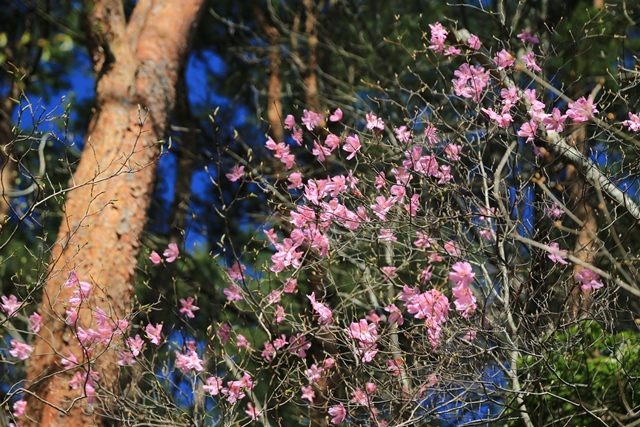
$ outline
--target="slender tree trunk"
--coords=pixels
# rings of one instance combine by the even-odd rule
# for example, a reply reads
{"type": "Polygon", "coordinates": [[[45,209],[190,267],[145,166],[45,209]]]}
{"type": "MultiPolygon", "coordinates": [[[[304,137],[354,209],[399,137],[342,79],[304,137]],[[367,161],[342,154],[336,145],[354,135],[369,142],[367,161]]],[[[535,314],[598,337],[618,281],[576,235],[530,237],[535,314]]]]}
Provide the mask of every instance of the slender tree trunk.
{"type": "Polygon", "coordinates": [[[268,51],[268,60],[269,64],[268,73],[267,100],[267,117],[270,129],[270,134],[275,141],[284,141],[284,133],[282,111],[282,84],[280,76],[281,61],[280,42],[280,35],[278,30],[275,26],[268,22],[260,7],[256,5],[254,8],[254,13],[261,33],[265,35],[269,44],[268,51]]]}
{"type": "MultiPolygon", "coordinates": [[[[586,263],[593,263],[597,252],[595,238],[598,232],[598,225],[595,211],[591,204],[588,193],[588,185],[572,164],[567,169],[567,177],[570,184],[568,191],[573,207],[573,212],[582,223],[579,229],[574,248],[574,256],[586,263]]],[[[568,313],[570,319],[576,319],[579,315],[581,309],[587,310],[591,300],[590,292],[582,292],[580,284],[573,278],[569,283],[572,284],[568,300],[568,313]]],[[[572,131],[571,140],[578,150],[585,152],[586,127],[584,124],[580,124],[572,131]]],[[[575,264],[573,270],[574,275],[585,267],[575,264]]]]}
{"type": "Polygon", "coordinates": [[[12,190],[16,171],[16,166],[11,157],[12,151],[11,147],[13,140],[11,118],[11,114],[15,104],[15,100],[20,92],[17,83],[14,81],[6,98],[0,102],[0,232],[9,218],[10,200],[10,194],[12,190]]]}
{"type": "Polygon", "coordinates": [[[319,95],[317,71],[318,65],[318,45],[317,22],[317,6],[315,0],[303,0],[306,15],[305,26],[305,32],[307,37],[308,49],[309,49],[307,67],[307,72],[304,80],[306,93],[306,103],[308,108],[319,113],[321,109],[319,95]]]}
{"type": "Polygon", "coordinates": [[[188,50],[189,38],[203,4],[203,0],[139,0],[127,24],[121,0],[97,0],[88,7],[88,36],[97,77],[96,106],[87,134],[86,145],[71,184],[78,187],[69,193],[64,209],[65,214],[52,255],[50,270],[39,311],[43,318],[43,327],[35,342],[34,351],[28,367],[28,387],[38,398],[29,397],[27,417],[32,425],[51,426],[84,426],[100,424],[100,420],[86,403],[83,387],[71,390],[68,383],[75,373],[82,372],[88,377],[89,368],[99,373],[98,390],[100,396],[115,391],[118,375],[115,350],[98,349],[91,353],[81,346],[73,329],[65,323],[65,306],[73,290],[62,286],[70,271],[75,270],[80,278],[95,285],[91,296],[82,302],[77,325],[86,328],[96,325],[91,311],[99,307],[114,319],[123,319],[129,311],[140,236],[144,226],[155,174],[155,161],[159,152],[158,140],[164,137],[169,115],[175,104],[175,87],[182,61],[188,50]],[[72,354],[81,362],[78,368],[66,369],[61,365],[61,356],[72,354]]]}

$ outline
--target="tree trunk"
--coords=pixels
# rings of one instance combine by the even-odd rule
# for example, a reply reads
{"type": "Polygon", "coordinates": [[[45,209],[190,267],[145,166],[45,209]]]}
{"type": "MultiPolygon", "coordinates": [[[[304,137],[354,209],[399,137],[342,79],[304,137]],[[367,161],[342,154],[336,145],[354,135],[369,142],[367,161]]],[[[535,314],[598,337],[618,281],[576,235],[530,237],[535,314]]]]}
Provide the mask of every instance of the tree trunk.
{"type": "MultiPolygon", "coordinates": [[[[568,165],[567,170],[567,178],[570,184],[568,193],[573,206],[573,213],[582,222],[576,240],[573,254],[582,261],[590,264],[594,262],[597,251],[595,239],[599,230],[595,212],[587,193],[589,187],[573,165],[568,165]]],[[[568,298],[568,313],[571,320],[577,319],[582,309],[586,311],[590,304],[590,292],[582,292],[580,285],[575,279],[575,275],[585,267],[575,264],[573,270],[573,279],[568,282],[572,284],[568,298]]],[[[586,128],[585,124],[580,124],[572,131],[571,140],[578,150],[585,153],[586,128]]]]}
{"type": "Polygon", "coordinates": [[[306,15],[305,24],[305,31],[307,38],[308,47],[309,51],[308,56],[307,73],[304,80],[305,86],[306,103],[308,108],[316,112],[321,112],[319,95],[317,71],[318,65],[318,45],[317,22],[317,6],[315,1],[311,0],[303,0],[306,15]]]}
{"type": "MultiPolygon", "coordinates": [[[[62,286],[70,271],[75,270],[80,279],[93,283],[92,295],[81,303],[77,325],[86,328],[96,326],[91,311],[99,307],[114,319],[123,319],[129,311],[141,232],[145,224],[159,149],[158,141],[164,136],[169,115],[175,104],[175,87],[180,67],[188,50],[189,37],[201,11],[203,0],[139,0],[127,24],[121,0],[97,0],[89,6],[88,29],[93,61],[97,76],[96,107],[87,134],[86,145],[71,184],[75,189],[69,193],[64,209],[65,213],[52,254],[51,264],[39,311],[43,318],[43,327],[36,340],[28,368],[27,381],[30,390],[39,398],[29,397],[27,417],[31,425],[54,426],[83,426],[100,424],[100,419],[87,403],[84,390],[70,390],[69,381],[76,372],[98,371],[100,378],[96,387],[100,397],[116,390],[118,371],[115,350],[100,348],[90,352],[79,344],[75,329],[65,323],[65,306],[73,290],[62,286]],[[81,365],[73,369],[65,369],[61,364],[61,356],[75,355],[81,365]]],[[[99,402],[108,406],[112,402],[99,402]]]]}
{"type": "Polygon", "coordinates": [[[278,29],[273,25],[267,21],[260,7],[256,6],[254,11],[261,33],[265,35],[269,44],[268,51],[268,60],[269,64],[268,73],[267,100],[267,117],[270,129],[270,134],[274,140],[279,142],[284,140],[284,129],[282,124],[284,117],[282,117],[282,85],[280,75],[281,56],[280,47],[280,35],[278,29]]]}

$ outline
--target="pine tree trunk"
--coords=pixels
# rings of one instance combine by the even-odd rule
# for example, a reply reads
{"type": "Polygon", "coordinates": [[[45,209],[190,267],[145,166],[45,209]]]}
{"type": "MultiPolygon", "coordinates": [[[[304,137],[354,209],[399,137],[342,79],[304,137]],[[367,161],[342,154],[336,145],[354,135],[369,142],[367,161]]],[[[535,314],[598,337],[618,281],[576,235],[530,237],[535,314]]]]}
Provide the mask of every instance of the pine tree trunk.
{"type": "MultiPolygon", "coordinates": [[[[95,351],[91,355],[80,345],[73,329],[65,323],[65,304],[73,290],[62,286],[70,271],[75,270],[80,278],[93,284],[94,289],[79,311],[78,325],[86,328],[95,326],[91,310],[100,307],[114,319],[124,319],[130,307],[140,236],[145,224],[159,151],[158,141],[164,137],[169,115],[175,104],[175,88],[180,67],[188,49],[190,35],[202,8],[203,0],[139,0],[127,25],[121,0],[97,0],[88,7],[88,36],[97,77],[96,106],[87,134],[86,143],[78,168],[74,174],[64,209],[64,216],[52,254],[49,275],[45,285],[39,311],[43,318],[43,327],[35,342],[34,351],[28,367],[27,381],[29,388],[38,398],[29,397],[27,415],[32,425],[53,426],[84,426],[100,424],[98,411],[92,412],[82,389],[70,390],[69,381],[78,370],[86,373],[90,367],[100,374],[98,394],[105,395],[116,390],[118,371],[115,350],[95,351]],[[67,371],[61,364],[61,356],[76,355],[81,366],[67,371]]],[[[106,405],[116,403],[107,401],[95,403],[106,405]]]]}

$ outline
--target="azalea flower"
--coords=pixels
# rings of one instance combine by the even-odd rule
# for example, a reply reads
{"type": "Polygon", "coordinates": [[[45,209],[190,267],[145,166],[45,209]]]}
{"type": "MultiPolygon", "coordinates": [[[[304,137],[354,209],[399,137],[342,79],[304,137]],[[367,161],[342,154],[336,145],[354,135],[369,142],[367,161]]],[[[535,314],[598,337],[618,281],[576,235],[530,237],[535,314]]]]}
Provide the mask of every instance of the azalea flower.
{"type": "Polygon", "coordinates": [[[515,58],[509,52],[504,49],[500,50],[493,59],[498,69],[501,70],[509,68],[515,63],[515,58]]]}
{"type": "Polygon", "coordinates": [[[190,296],[185,299],[180,299],[179,301],[182,307],[180,308],[179,312],[184,315],[188,318],[193,318],[195,317],[194,312],[200,309],[192,303],[194,303],[194,298],[190,296]]]}
{"type": "Polygon", "coordinates": [[[623,125],[627,127],[630,131],[635,132],[636,132],[640,131],[640,114],[635,114],[629,111],[628,115],[629,119],[624,121],[623,120],[623,125]]]}
{"type": "Polygon", "coordinates": [[[586,292],[591,291],[602,288],[604,285],[600,279],[600,276],[592,270],[588,268],[583,268],[576,273],[574,277],[577,281],[581,283],[581,287],[582,291],[586,292]]]}
{"type": "Polygon", "coordinates": [[[549,252],[548,257],[552,262],[567,265],[568,263],[564,258],[565,254],[566,256],[566,251],[561,251],[559,248],[559,244],[554,242],[549,244],[549,252]]]}
{"type": "Polygon", "coordinates": [[[537,129],[537,125],[535,121],[531,120],[531,121],[523,123],[520,129],[518,130],[517,135],[520,137],[526,137],[526,142],[530,142],[534,140],[536,136],[537,129]]]}
{"type": "Polygon", "coordinates": [[[536,62],[535,55],[532,51],[528,51],[522,58],[525,63],[525,66],[532,71],[537,72],[541,72],[542,70],[538,65],[536,62]]]}
{"type": "Polygon", "coordinates": [[[322,123],[323,117],[321,114],[305,109],[301,120],[303,124],[310,131],[312,131],[322,123]]]}
{"type": "Polygon", "coordinates": [[[40,331],[42,324],[42,316],[40,315],[36,312],[34,312],[34,313],[30,315],[28,319],[29,323],[29,328],[30,328],[32,332],[37,333],[40,331]]]}
{"type": "Polygon", "coordinates": [[[127,338],[127,343],[129,347],[129,349],[133,356],[136,357],[140,354],[144,345],[144,341],[141,338],[139,334],[136,334],[136,336],[127,338]]]}
{"type": "Polygon", "coordinates": [[[373,113],[367,113],[365,117],[366,117],[366,128],[370,130],[378,130],[383,131],[384,129],[384,121],[373,113]]]}
{"type": "Polygon", "coordinates": [[[10,343],[12,348],[8,351],[12,356],[24,361],[28,359],[32,353],[33,349],[30,345],[12,339],[10,343]]]}
{"type": "Polygon", "coordinates": [[[336,110],[330,115],[329,120],[332,122],[337,122],[341,121],[343,117],[343,113],[341,109],[340,108],[336,108],[336,110]]]}
{"type": "Polygon", "coordinates": [[[343,150],[351,154],[347,155],[347,160],[350,160],[354,158],[356,154],[361,148],[361,144],[358,135],[351,135],[346,138],[345,144],[343,146],[343,150]]]}
{"type": "Polygon", "coordinates": [[[341,403],[338,405],[331,406],[328,410],[328,414],[332,417],[330,422],[335,425],[338,425],[344,422],[347,414],[346,410],[343,404],[341,403]]]}
{"type": "Polygon", "coordinates": [[[434,52],[442,53],[444,50],[444,45],[448,32],[442,25],[441,23],[437,22],[434,24],[429,24],[431,32],[430,43],[429,49],[436,51],[434,52]]]}
{"type": "Polygon", "coordinates": [[[315,398],[315,393],[312,386],[310,385],[302,387],[302,391],[301,398],[310,402],[311,403],[313,403],[315,398]]]}
{"type": "Polygon", "coordinates": [[[163,254],[167,263],[171,263],[173,262],[178,258],[179,254],[179,250],[177,244],[173,242],[172,242],[170,243],[169,243],[163,254]]]}
{"type": "Polygon", "coordinates": [[[318,323],[321,325],[330,325],[333,321],[333,315],[332,311],[329,307],[324,304],[317,301],[316,299],[315,292],[313,292],[309,295],[307,297],[311,303],[314,310],[318,315],[318,323]]]}
{"type": "Polygon", "coordinates": [[[568,108],[566,113],[567,117],[571,118],[575,122],[585,122],[591,119],[598,111],[595,106],[592,99],[587,99],[584,97],[582,97],[575,101],[576,102],[569,103],[568,108]]]}
{"type": "Polygon", "coordinates": [[[476,35],[472,34],[467,38],[467,43],[471,48],[475,50],[479,50],[481,46],[481,41],[476,35]]]}
{"type": "Polygon", "coordinates": [[[5,314],[9,317],[13,317],[17,312],[21,306],[22,302],[18,300],[15,295],[9,295],[8,297],[3,295],[0,299],[1,299],[2,303],[1,302],[0,307],[5,314]]]}
{"type": "Polygon", "coordinates": [[[161,336],[163,324],[160,323],[155,325],[149,324],[145,327],[145,331],[147,339],[152,343],[156,345],[160,345],[162,340],[161,336]]]}
{"type": "Polygon", "coordinates": [[[161,263],[162,262],[162,258],[161,257],[156,251],[152,251],[149,257],[149,258],[154,265],[157,265],[161,263]]]}
{"type": "Polygon", "coordinates": [[[245,170],[244,166],[240,165],[234,165],[230,172],[225,175],[229,181],[234,182],[238,181],[240,179],[244,176],[245,172],[245,170]]]}
{"type": "Polygon", "coordinates": [[[26,411],[27,403],[26,401],[21,399],[21,400],[16,401],[13,405],[13,416],[17,418],[19,418],[25,415],[26,411]]]}

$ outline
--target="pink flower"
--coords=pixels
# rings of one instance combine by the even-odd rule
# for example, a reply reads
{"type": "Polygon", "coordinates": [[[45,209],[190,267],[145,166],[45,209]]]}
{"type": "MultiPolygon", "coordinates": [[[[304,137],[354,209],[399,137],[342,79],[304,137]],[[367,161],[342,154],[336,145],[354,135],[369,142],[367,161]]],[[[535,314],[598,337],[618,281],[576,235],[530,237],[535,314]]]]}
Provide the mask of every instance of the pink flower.
{"type": "Polygon", "coordinates": [[[398,359],[390,359],[386,361],[387,366],[387,370],[394,376],[400,376],[402,371],[402,366],[405,362],[400,358],[396,358],[398,359]]]}
{"type": "Polygon", "coordinates": [[[288,180],[290,184],[288,186],[289,189],[298,189],[302,188],[303,184],[302,179],[302,174],[299,172],[293,172],[289,175],[288,180]]]}
{"type": "Polygon", "coordinates": [[[558,243],[553,242],[549,244],[549,252],[548,257],[552,262],[567,265],[568,263],[564,258],[566,255],[566,251],[560,250],[558,243]]]}
{"type": "Polygon", "coordinates": [[[444,152],[447,158],[452,161],[456,161],[460,160],[460,154],[462,150],[462,146],[454,144],[449,144],[445,147],[444,152]]]}
{"type": "Polygon", "coordinates": [[[171,263],[175,261],[178,257],[179,255],[179,251],[178,247],[176,243],[172,242],[173,243],[169,243],[167,247],[163,253],[163,255],[165,258],[167,263],[171,263]]]}
{"type": "Polygon", "coordinates": [[[515,62],[515,58],[507,51],[503,49],[498,52],[494,58],[494,61],[497,66],[499,70],[510,68],[515,62]]]}
{"type": "Polygon", "coordinates": [[[312,364],[310,368],[305,370],[305,374],[307,377],[310,383],[314,383],[318,381],[321,377],[324,371],[323,367],[318,367],[315,363],[313,364],[312,364]]]}
{"type": "Polygon", "coordinates": [[[138,334],[134,337],[131,337],[127,338],[127,343],[129,347],[129,349],[135,358],[136,357],[141,353],[141,352],[144,345],[144,342],[138,334]]]}
{"type": "Polygon", "coordinates": [[[464,282],[458,282],[457,285],[452,288],[452,291],[454,299],[454,303],[458,312],[460,312],[463,317],[467,318],[471,316],[475,311],[477,307],[476,300],[468,284],[464,282]]]}
{"type": "Polygon", "coordinates": [[[454,241],[447,241],[443,246],[445,250],[449,255],[457,257],[460,256],[460,251],[454,241]]]}
{"type": "Polygon", "coordinates": [[[383,131],[384,129],[384,121],[373,113],[367,113],[365,117],[366,117],[366,128],[370,130],[378,130],[383,131]]]}
{"type": "Polygon", "coordinates": [[[469,286],[473,282],[475,275],[472,269],[472,265],[467,262],[456,262],[452,267],[452,269],[448,276],[450,281],[451,281],[457,285],[461,284],[464,286],[469,286]]]}
{"type": "Polygon", "coordinates": [[[518,130],[517,135],[520,137],[526,137],[526,142],[530,142],[534,140],[536,135],[537,129],[537,124],[533,119],[528,122],[523,123],[520,129],[518,130]]]}
{"type": "Polygon", "coordinates": [[[561,218],[564,214],[564,212],[555,202],[550,206],[544,209],[547,216],[551,219],[555,220],[561,218]]]}
{"type": "Polygon", "coordinates": [[[329,134],[325,139],[324,145],[332,152],[340,146],[340,139],[337,135],[333,134],[329,134]]]}
{"type": "Polygon", "coordinates": [[[277,325],[278,324],[282,323],[285,319],[286,315],[284,307],[281,305],[277,305],[274,315],[275,315],[275,320],[277,325]]]}
{"type": "Polygon", "coordinates": [[[403,326],[404,320],[402,313],[398,307],[394,303],[389,305],[385,307],[385,312],[389,313],[387,317],[387,321],[390,325],[394,325],[403,326]]]}
{"type": "Polygon", "coordinates": [[[381,268],[382,272],[385,277],[386,281],[392,280],[393,279],[397,277],[397,268],[393,266],[385,266],[381,268]]]}
{"type": "Polygon", "coordinates": [[[302,392],[301,398],[310,402],[311,403],[313,403],[315,398],[315,393],[312,386],[308,385],[301,388],[302,392]]]}
{"type": "Polygon", "coordinates": [[[261,412],[257,410],[251,402],[248,402],[246,406],[245,412],[249,417],[252,421],[254,421],[261,417],[261,412]]]}
{"type": "Polygon", "coordinates": [[[471,48],[475,50],[479,50],[481,46],[481,42],[479,38],[475,35],[471,34],[467,40],[467,43],[471,48]]]}
{"type": "Polygon", "coordinates": [[[454,73],[455,79],[452,80],[454,92],[455,94],[464,98],[470,98],[477,102],[479,102],[489,81],[490,77],[489,72],[480,66],[476,66],[463,63],[454,73]]]}
{"type": "Polygon", "coordinates": [[[244,277],[243,276],[245,270],[246,272],[246,266],[237,261],[234,261],[232,265],[226,270],[229,277],[233,280],[238,282],[242,281],[244,277]]]}
{"type": "Polygon", "coordinates": [[[200,309],[192,303],[194,303],[194,298],[190,296],[185,299],[180,299],[180,303],[182,307],[180,308],[179,312],[184,315],[188,318],[193,318],[195,317],[194,312],[200,309]]]}
{"type": "Polygon", "coordinates": [[[338,405],[331,406],[328,410],[328,414],[332,417],[331,422],[332,424],[337,425],[343,423],[346,417],[347,413],[344,405],[341,403],[338,405]]]}
{"type": "Polygon", "coordinates": [[[17,312],[21,306],[22,302],[18,300],[15,295],[11,295],[8,297],[3,295],[1,298],[2,304],[1,302],[0,307],[5,314],[9,317],[13,317],[17,312]]]}
{"type": "Polygon", "coordinates": [[[592,270],[588,268],[583,268],[575,274],[575,279],[581,283],[581,287],[582,291],[586,292],[595,290],[603,287],[604,285],[600,279],[600,276],[592,270]]]}
{"type": "Polygon", "coordinates": [[[219,394],[223,387],[222,378],[215,376],[211,376],[206,379],[206,383],[203,387],[203,390],[207,393],[211,395],[216,396],[219,394]]]}
{"type": "Polygon", "coordinates": [[[333,321],[333,315],[332,311],[329,307],[322,303],[316,301],[315,292],[313,292],[309,295],[307,297],[311,303],[314,310],[318,315],[318,323],[321,325],[330,325],[333,321]]]}
{"type": "Polygon", "coordinates": [[[245,170],[244,166],[240,165],[234,165],[230,172],[225,175],[229,181],[234,182],[238,181],[240,179],[244,176],[245,172],[245,170]]]}
{"type": "Polygon", "coordinates": [[[34,313],[30,315],[28,319],[29,323],[29,328],[30,328],[32,332],[37,333],[40,331],[42,323],[42,316],[40,315],[36,312],[34,312],[34,313]]]}
{"type": "Polygon", "coordinates": [[[305,125],[308,130],[311,131],[322,123],[323,117],[321,114],[305,109],[303,112],[302,121],[303,125],[305,125]]]}
{"type": "Polygon", "coordinates": [[[459,55],[462,51],[458,47],[454,46],[450,46],[445,49],[444,54],[446,56],[452,56],[459,55]]]}
{"type": "Polygon", "coordinates": [[[284,122],[284,128],[288,130],[292,130],[295,128],[296,122],[294,117],[292,114],[288,114],[285,119],[284,122]]]}
{"type": "Polygon", "coordinates": [[[283,287],[283,292],[288,294],[295,293],[297,290],[297,279],[293,278],[289,278],[285,283],[283,287]]]}
{"type": "Polygon", "coordinates": [[[411,140],[412,134],[411,136],[411,131],[406,127],[408,126],[401,126],[399,127],[394,129],[394,133],[395,133],[397,138],[400,142],[407,143],[411,140]]]}
{"type": "Polygon", "coordinates": [[[298,333],[290,337],[289,347],[288,348],[288,352],[297,356],[302,359],[306,357],[308,351],[311,347],[311,343],[307,341],[303,333],[298,333]]]}
{"type": "Polygon", "coordinates": [[[29,358],[33,349],[30,345],[11,339],[11,349],[9,352],[12,356],[24,361],[29,358]]]}
{"type": "Polygon", "coordinates": [[[444,50],[444,45],[448,32],[442,25],[441,23],[437,22],[434,24],[429,24],[431,32],[430,43],[429,49],[436,51],[434,52],[442,53],[444,50]]]}
{"type": "Polygon", "coordinates": [[[235,283],[231,283],[227,288],[223,289],[223,293],[224,293],[228,301],[232,302],[233,301],[240,301],[244,299],[241,288],[236,284],[235,283]]]}
{"type": "Polygon", "coordinates": [[[379,235],[378,234],[378,239],[383,242],[394,242],[398,240],[397,238],[394,234],[392,230],[388,229],[381,229],[379,235]]]}
{"type": "Polygon", "coordinates": [[[13,416],[17,418],[23,417],[26,412],[27,402],[24,400],[17,400],[13,405],[13,416]]]}
{"type": "Polygon", "coordinates": [[[261,354],[262,357],[265,361],[270,362],[275,358],[276,354],[276,349],[272,343],[267,342],[264,344],[264,348],[261,354]]]}
{"type": "Polygon", "coordinates": [[[160,345],[162,340],[161,336],[163,324],[160,323],[155,325],[149,324],[145,327],[145,331],[147,339],[152,343],[156,345],[160,345]]]}
{"type": "Polygon", "coordinates": [[[118,351],[117,354],[117,365],[120,366],[130,366],[134,364],[135,362],[135,357],[131,352],[127,351],[118,351]]]}
{"type": "Polygon", "coordinates": [[[362,361],[366,363],[371,362],[377,353],[378,351],[376,343],[378,339],[377,324],[376,322],[368,323],[366,319],[362,319],[358,322],[353,322],[347,331],[348,335],[358,343],[359,352],[362,357],[362,361]]]}
{"type": "Polygon", "coordinates": [[[176,356],[176,360],[175,364],[177,368],[181,370],[185,374],[192,370],[198,372],[204,371],[203,361],[199,357],[196,352],[192,350],[189,350],[185,353],[175,352],[176,356]]]}
{"type": "Polygon", "coordinates": [[[630,131],[635,132],[636,132],[640,131],[640,114],[635,114],[631,112],[628,113],[629,120],[627,120],[623,121],[623,125],[627,127],[630,131]]]}
{"type": "Polygon", "coordinates": [[[336,110],[330,115],[329,120],[332,122],[337,122],[341,121],[343,117],[343,113],[341,109],[340,108],[336,108],[336,110]]]}
{"type": "Polygon", "coordinates": [[[583,96],[574,102],[568,104],[569,108],[565,114],[575,122],[585,122],[591,119],[598,111],[593,103],[592,99],[587,99],[583,96]]]}
{"type": "Polygon", "coordinates": [[[564,123],[567,117],[566,115],[562,115],[561,111],[557,108],[553,108],[551,115],[546,115],[543,119],[543,123],[546,129],[551,131],[562,132],[564,129],[564,123]]]}
{"type": "Polygon", "coordinates": [[[491,120],[495,121],[499,128],[507,128],[513,120],[511,114],[507,112],[502,114],[499,114],[492,110],[491,109],[481,108],[484,113],[488,115],[491,120]]]}
{"type": "Polygon", "coordinates": [[[217,335],[223,345],[224,344],[229,340],[231,330],[231,326],[227,323],[222,323],[219,327],[217,333],[217,335]]]}
{"type": "Polygon", "coordinates": [[[251,348],[250,342],[248,340],[244,335],[238,334],[236,338],[236,347],[250,350],[251,348]]]}
{"type": "Polygon", "coordinates": [[[529,52],[522,57],[522,58],[525,63],[526,67],[535,72],[541,72],[542,70],[538,65],[536,62],[535,55],[533,51],[529,51],[529,52]]]}
{"type": "Polygon", "coordinates": [[[529,31],[523,31],[517,35],[517,38],[519,39],[524,43],[537,44],[541,43],[538,37],[529,31]]]}
{"type": "Polygon", "coordinates": [[[347,156],[347,160],[350,160],[354,158],[356,154],[361,148],[361,144],[358,135],[351,135],[346,138],[346,141],[342,148],[345,152],[351,153],[347,156]]]}
{"type": "Polygon", "coordinates": [[[161,263],[162,262],[162,258],[161,257],[156,251],[152,251],[149,257],[149,258],[154,265],[157,265],[161,263]]]}
{"type": "Polygon", "coordinates": [[[404,300],[408,312],[418,319],[425,319],[425,324],[428,329],[428,338],[433,348],[436,348],[439,344],[442,331],[442,325],[448,317],[449,307],[449,300],[435,288],[423,293],[419,293],[406,286],[400,299],[404,300]]]}

